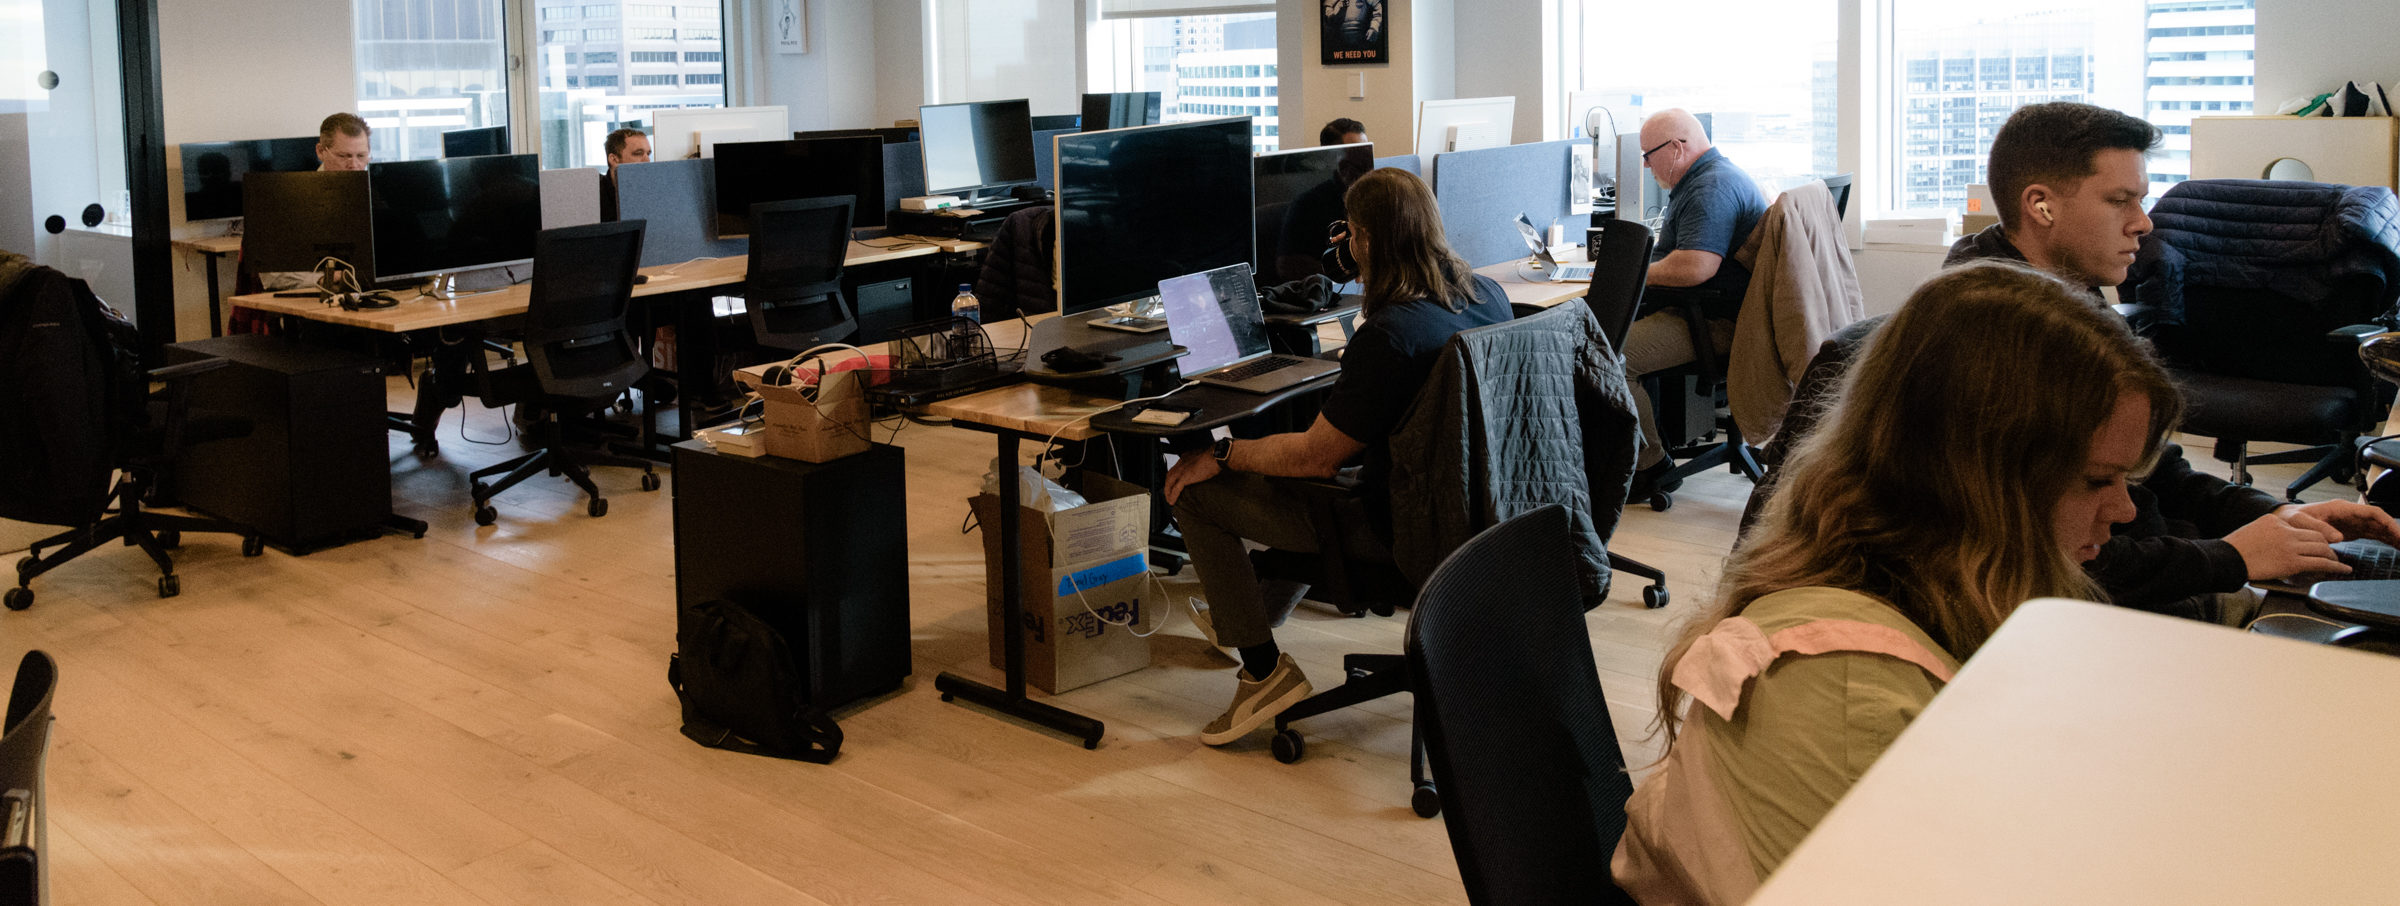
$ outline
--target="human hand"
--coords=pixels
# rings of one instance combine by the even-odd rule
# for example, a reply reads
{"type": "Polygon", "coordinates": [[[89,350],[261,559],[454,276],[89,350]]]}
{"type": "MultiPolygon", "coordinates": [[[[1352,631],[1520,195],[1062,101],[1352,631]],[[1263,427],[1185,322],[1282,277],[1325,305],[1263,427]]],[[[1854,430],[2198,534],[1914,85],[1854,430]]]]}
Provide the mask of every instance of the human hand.
{"type": "Polygon", "coordinates": [[[2278,579],[2309,572],[2348,574],[2351,568],[2335,559],[2330,542],[2322,530],[2295,525],[2274,513],[2269,513],[2225,536],[2224,540],[2233,546],[2244,560],[2248,579],[2253,581],[2278,579]]]}
{"type": "Polygon", "coordinates": [[[1169,470],[1163,484],[1164,497],[1170,506],[1174,505],[1185,487],[1213,478],[1222,471],[1222,464],[1205,448],[1181,456],[1169,470]]]}
{"type": "Polygon", "coordinates": [[[2400,547],[2400,522],[2379,507],[2348,500],[2334,500],[2304,505],[2292,504],[2279,507],[2275,513],[2295,525],[2334,533],[2329,539],[2334,541],[2365,538],[2400,547]]]}

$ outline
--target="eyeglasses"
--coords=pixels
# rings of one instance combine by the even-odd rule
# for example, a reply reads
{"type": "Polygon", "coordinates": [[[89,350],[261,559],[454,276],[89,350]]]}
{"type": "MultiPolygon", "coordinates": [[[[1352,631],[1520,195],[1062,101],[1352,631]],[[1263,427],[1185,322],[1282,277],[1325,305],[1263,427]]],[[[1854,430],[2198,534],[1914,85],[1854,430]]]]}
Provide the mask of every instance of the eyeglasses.
{"type": "Polygon", "coordinates": [[[1641,156],[1642,161],[1646,164],[1651,156],[1668,145],[1678,143],[1683,141],[1681,138],[1664,140],[1661,144],[1643,152],[1641,156]]]}

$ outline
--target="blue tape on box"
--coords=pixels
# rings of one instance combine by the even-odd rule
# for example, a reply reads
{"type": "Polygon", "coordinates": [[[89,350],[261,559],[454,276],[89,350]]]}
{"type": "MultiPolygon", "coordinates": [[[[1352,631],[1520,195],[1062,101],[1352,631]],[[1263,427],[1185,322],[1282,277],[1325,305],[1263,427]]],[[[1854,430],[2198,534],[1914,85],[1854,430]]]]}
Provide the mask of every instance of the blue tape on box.
{"type": "Polygon", "coordinates": [[[1147,568],[1145,554],[1137,553],[1120,559],[1082,570],[1061,577],[1057,592],[1058,596],[1074,595],[1080,590],[1097,588],[1144,572],[1147,568]]]}

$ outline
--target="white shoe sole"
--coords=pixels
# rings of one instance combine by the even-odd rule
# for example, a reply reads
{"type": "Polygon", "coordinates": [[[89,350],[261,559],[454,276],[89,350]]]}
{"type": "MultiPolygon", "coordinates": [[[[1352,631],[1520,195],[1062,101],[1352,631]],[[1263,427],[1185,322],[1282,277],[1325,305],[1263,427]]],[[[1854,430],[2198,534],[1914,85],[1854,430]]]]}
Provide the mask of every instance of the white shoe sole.
{"type": "Polygon", "coordinates": [[[1204,744],[1212,746],[1221,746],[1241,739],[1282,712],[1313,694],[1313,686],[1305,681],[1289,692],[1257,710],[1245,720],[1230,727],[1227,731],[1217,734],[1202,733],[1199,737],[1204,744]]]}

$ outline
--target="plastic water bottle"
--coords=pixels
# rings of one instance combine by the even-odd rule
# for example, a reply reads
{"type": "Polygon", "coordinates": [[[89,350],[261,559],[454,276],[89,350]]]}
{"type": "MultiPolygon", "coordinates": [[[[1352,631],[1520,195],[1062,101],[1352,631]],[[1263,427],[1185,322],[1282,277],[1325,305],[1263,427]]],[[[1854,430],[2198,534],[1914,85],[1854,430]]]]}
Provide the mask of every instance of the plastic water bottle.
{"type": "Polygon", "coordinates": [[[981,308],[979,299],[972,290],[971,284],[960,284],[952,305],[951,312],[954,318],[950,343],[949,358],[953,361],[961,361],[976,353],[979,328],[968,323],[961,323],[957,318],[980,325],[981,308]]]}
{"type": "Polygon", "coordinates": [[[952,305],[951,312],[954,317],[961,317],[980,323],[980,301],[973,291],[971,284],[960,284],[952,305]]]}

